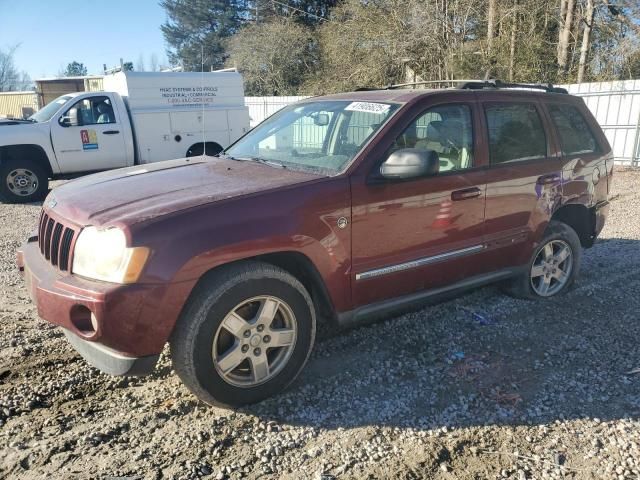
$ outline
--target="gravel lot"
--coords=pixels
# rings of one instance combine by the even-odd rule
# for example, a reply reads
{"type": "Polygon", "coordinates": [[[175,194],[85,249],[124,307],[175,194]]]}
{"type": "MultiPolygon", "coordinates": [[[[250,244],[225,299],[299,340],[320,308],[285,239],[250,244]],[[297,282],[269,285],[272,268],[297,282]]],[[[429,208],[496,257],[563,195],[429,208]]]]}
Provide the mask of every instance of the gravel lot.
{"type": "Polygon", "coordinates": [[[38,319],[14,265],[15,249],[36,225],[39,205],[0,205],[0,477],[85,479],[234,478],[402,478],[406,479],[555,478],[640,478],[640,218],[640,172],[617,171],[611,216],[598,243],[585,253],[581,279],[567,295],[544,302],[514,301],[492,286],[439,305],[320,341],[302,377],[284,394],[256,406],[235,412],[209,407],[195,400],[175,376],[165,354],[154,375],[143,379],[110,377],[90,368],[67,343],[61,332],[38,319]]]}

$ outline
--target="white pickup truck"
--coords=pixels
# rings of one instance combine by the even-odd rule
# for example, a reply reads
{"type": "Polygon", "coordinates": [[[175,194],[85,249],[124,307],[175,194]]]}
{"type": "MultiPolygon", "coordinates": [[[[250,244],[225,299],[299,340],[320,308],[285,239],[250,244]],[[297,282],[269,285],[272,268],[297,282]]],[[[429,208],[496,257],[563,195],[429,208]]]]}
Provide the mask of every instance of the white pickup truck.
{"type": "Polygon", "coordinates": [[[104,77],[103,84],[105,91],[72,93],[57,98],[26,120],[12,120],[0,121],[0,201],[15,203],[41,200],[47,193],[49,179],[66,178],[86,173],[197,155],[215,155],[249,130],[249,114],[244,102],[242,76],[233,70],[203,73],[182,73],[120,72],[104,77]]]}

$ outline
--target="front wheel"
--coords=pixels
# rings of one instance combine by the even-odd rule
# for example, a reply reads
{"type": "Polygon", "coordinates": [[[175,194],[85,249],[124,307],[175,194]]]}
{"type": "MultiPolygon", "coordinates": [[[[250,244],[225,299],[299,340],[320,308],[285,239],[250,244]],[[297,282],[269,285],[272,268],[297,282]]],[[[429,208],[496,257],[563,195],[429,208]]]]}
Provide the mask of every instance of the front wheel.
{"type": "Polygon", "coordinates": [[[564,223],[556,221],[551,221],[548,226],[544,237],[534,252],[531,259],[523,273],[513,279],[507,287],[507,291],[517,297],[531,299],[551,297],[565,292],[573,283],[578,274],[581,261],[582,249],[578,235],[571,227],[564,223]]]}
{"type": "Polygon", "coordinates": [[[200,399],[210,404],[235,407],[256,402],[281,392],[297,377],[307,360],[314,344],[316,327],[314,309],[309,294],[298,280],[286,272],[272,265],[256,262],[247,262],[215,272],[198,286],[177,325],[170,341],[172,362],[176,371],[185,385],[200,399]]]}
{"type": "Polygon", "coordinates": [[[42,166],[35,162],[30,160],[16,161],[18,160],[10,160],[0,164],[0,200],[9,203],[24,203],[33,202],[41,200],[46,196],[48,189],[48,176],[46,171],[42,166]]]}

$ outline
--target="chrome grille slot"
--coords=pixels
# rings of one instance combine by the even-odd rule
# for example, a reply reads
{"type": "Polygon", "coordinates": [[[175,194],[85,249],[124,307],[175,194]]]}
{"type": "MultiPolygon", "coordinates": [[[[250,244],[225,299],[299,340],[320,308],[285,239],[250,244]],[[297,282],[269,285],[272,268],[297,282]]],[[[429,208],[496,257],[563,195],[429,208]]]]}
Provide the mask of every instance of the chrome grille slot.
{"type": "Polygon", "coordinates": [[[50,254],[51,262],[54,266],[58,266],[59,251],[63,228],[65,227],[60,223],[56,223],[53,231],[51,243],[51,252],[50,254]]]}
{"type": "Polygon", "coordinates": [[[38,230],[38,246],[44,258],[61,271],[70,271],[71,251],[77,231],[73,228],[58,221],[43,211],[41,215],[38,230]]]}
{"type": "Polygon", "coordinates": [[[66,271],[70,269],[69,263],[71,250],[71,247],[75,232],[71,228],[66,228],[63,235],[61,243],[60,250],[59,266],[60,270],[66,271]]]}

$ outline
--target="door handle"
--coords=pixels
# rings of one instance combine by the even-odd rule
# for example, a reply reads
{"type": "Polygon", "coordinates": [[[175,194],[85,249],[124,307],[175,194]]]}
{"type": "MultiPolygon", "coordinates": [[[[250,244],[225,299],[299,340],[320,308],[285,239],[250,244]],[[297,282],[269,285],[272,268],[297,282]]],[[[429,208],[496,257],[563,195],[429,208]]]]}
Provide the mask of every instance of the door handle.
{"type": "Polygon", "coordinates": [[[108,131],[104,131],[103,134],[108,135],[112,135],[121,133],[117,130],[106,130],[108,131]]]}
{"type": "Polygon", "coordinates": [[[452,201],[457,201],[469,199],[479,197],[482,193],[480,189],[476,187],[460,190],[452,192],[451,197],[452,201]]]}
{"type": "Polygon", "coordinates": [[[537,184],[542,185],[547,185],[556,183],[560,181],[560,176],[557,174],[547,174],[549,175],[545,175],[538,177],[537,182],[537,184]]]}

